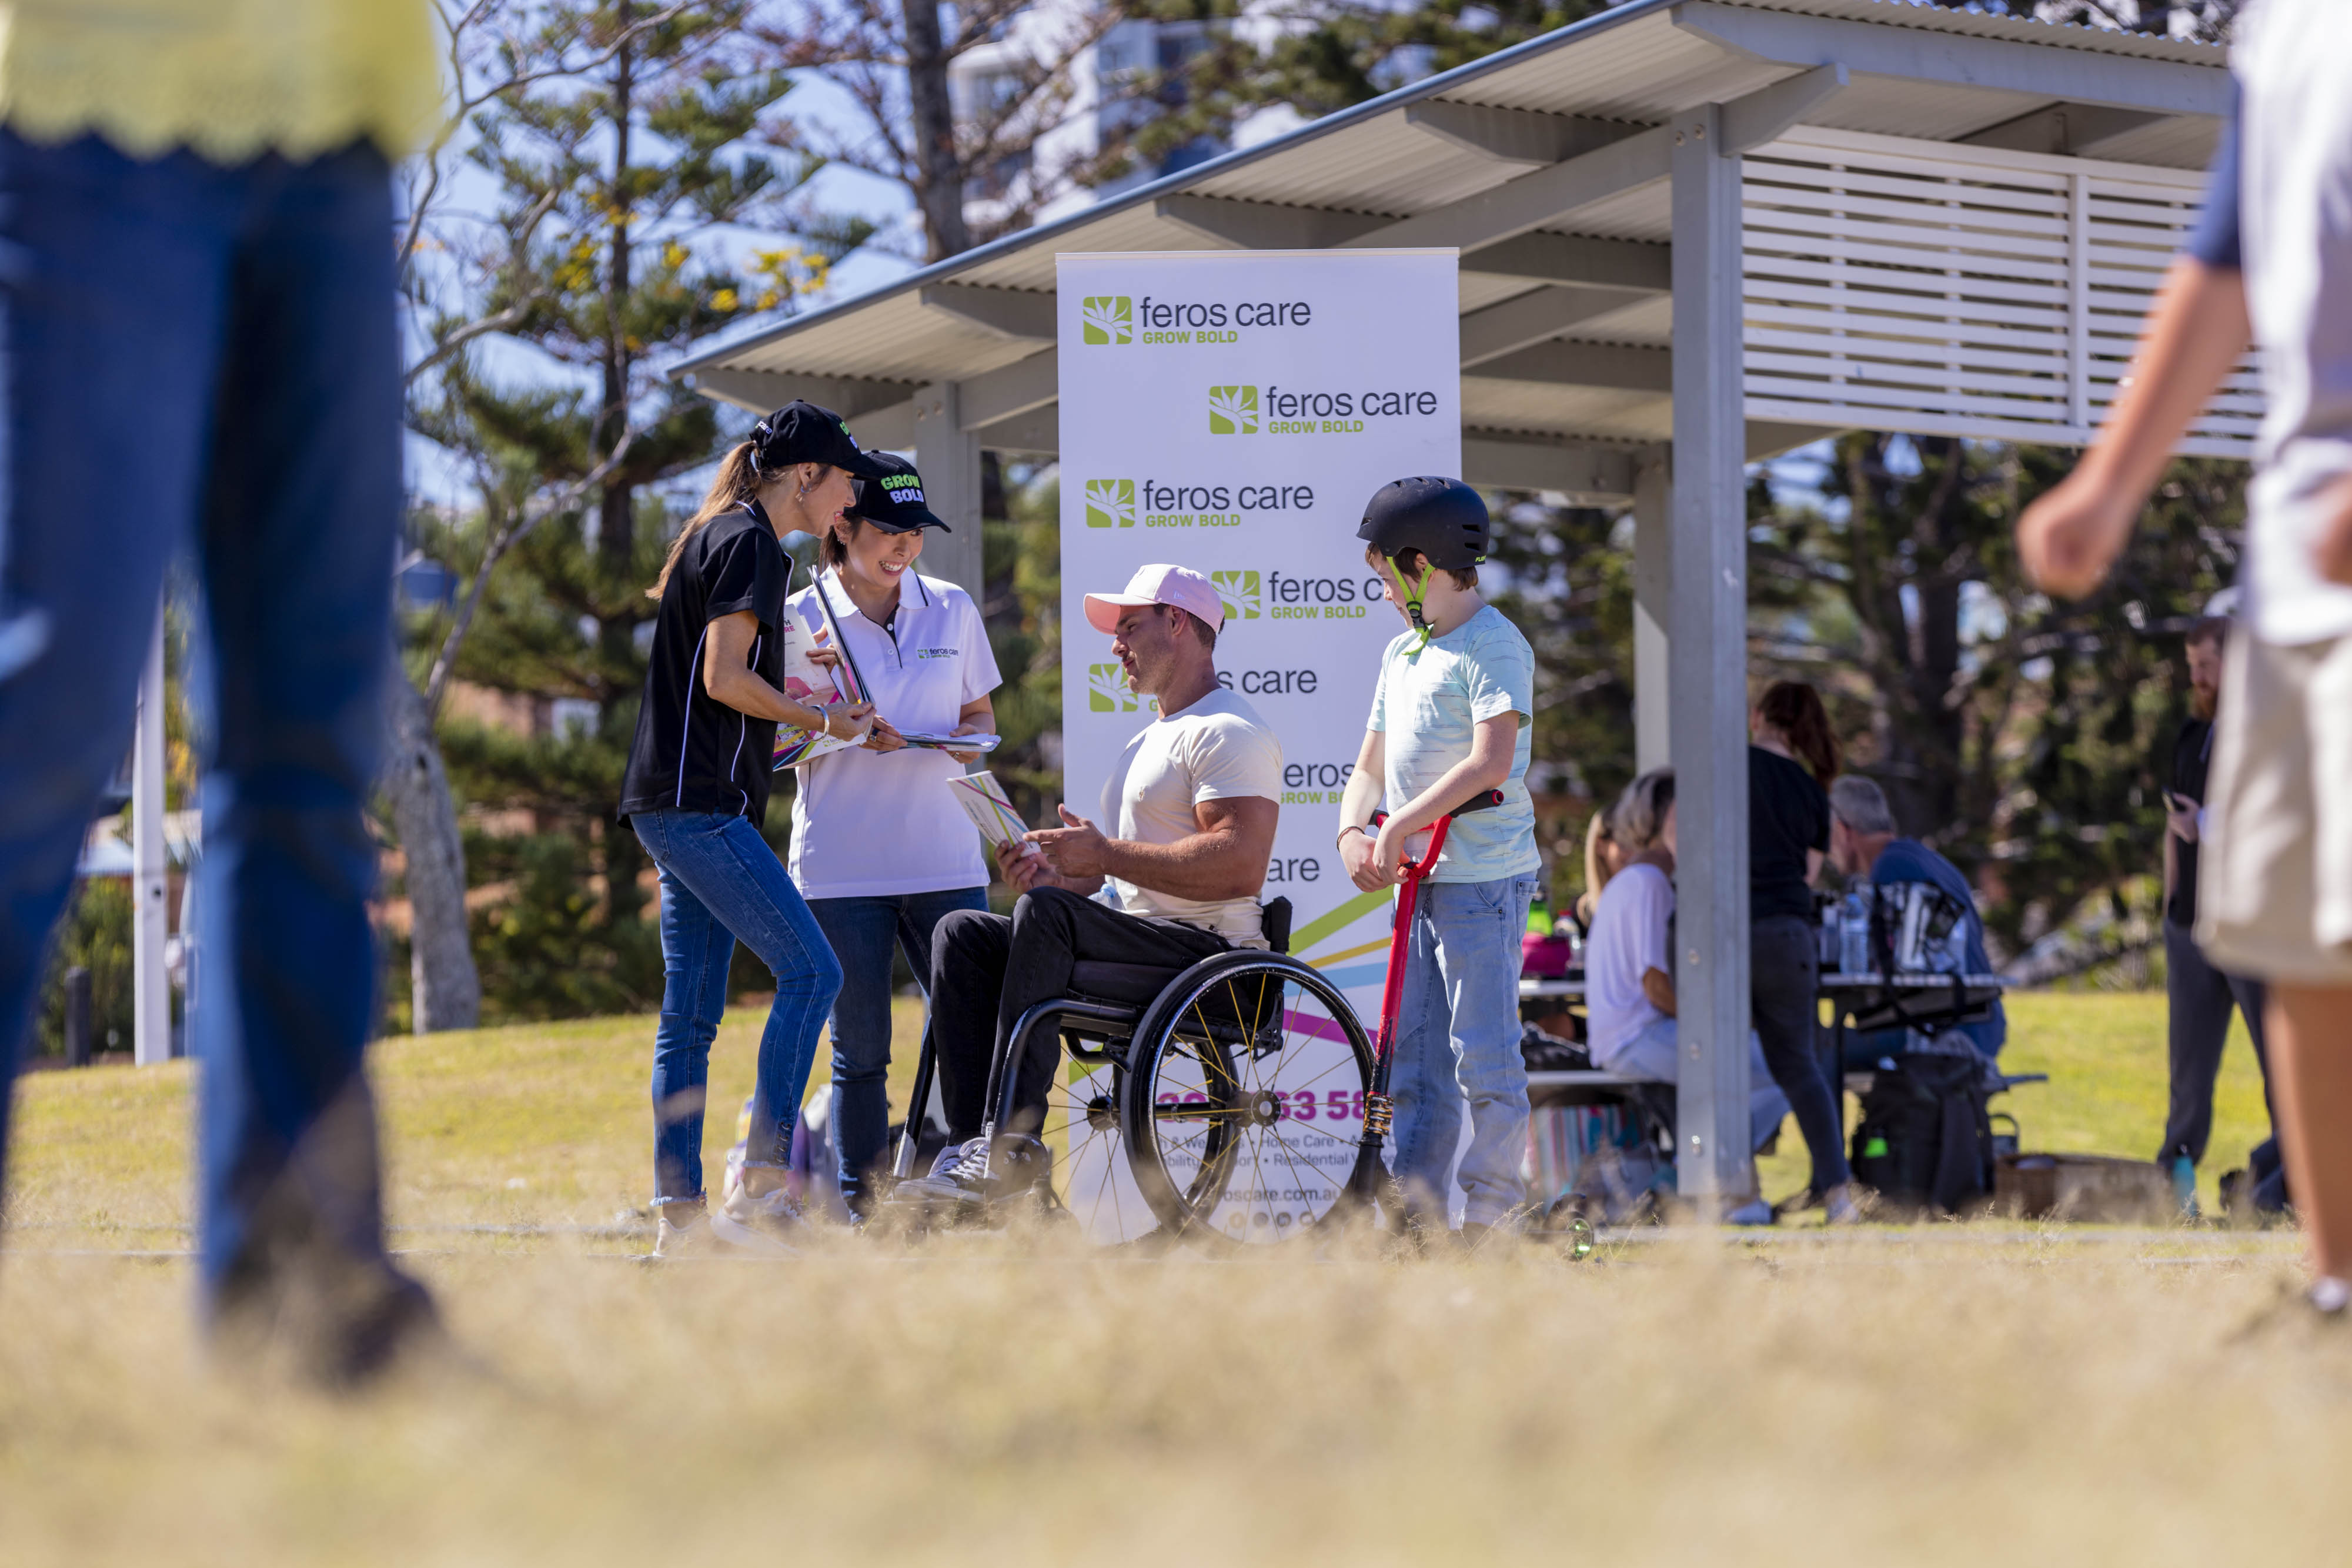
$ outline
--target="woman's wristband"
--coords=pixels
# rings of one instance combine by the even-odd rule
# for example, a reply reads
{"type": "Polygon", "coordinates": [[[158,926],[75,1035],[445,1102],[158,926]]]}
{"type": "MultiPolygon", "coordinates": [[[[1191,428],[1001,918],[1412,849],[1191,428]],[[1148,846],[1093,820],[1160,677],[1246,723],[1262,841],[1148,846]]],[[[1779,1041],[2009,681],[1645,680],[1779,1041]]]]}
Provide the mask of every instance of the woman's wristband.
{"type": "Polygon", "coordinates": [[[1370,837],[1370,835],[1367,828],[1361,824],[1348,824],[1342,828],[1335,840],[1335,847],[1350,833],[1356,833],[1370,837]]]}

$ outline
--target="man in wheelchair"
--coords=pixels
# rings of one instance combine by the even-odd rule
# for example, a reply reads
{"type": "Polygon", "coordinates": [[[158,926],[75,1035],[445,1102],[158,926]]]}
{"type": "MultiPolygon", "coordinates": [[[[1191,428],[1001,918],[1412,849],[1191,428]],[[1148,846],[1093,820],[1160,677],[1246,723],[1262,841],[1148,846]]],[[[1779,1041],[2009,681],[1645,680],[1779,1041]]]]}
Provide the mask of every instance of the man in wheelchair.
{"type": "Polygon", "coordinates": [[[1013,1027],[1029,1007],[1071,995],[1080,962],[1097,977],[1129,966],[1138,996],[1109,1000],[1145,1000],[1183,967],[1234,947],[1266,947],[1258,901],[1276,833],[1283,757],[1279,740],[1245,701],[1219,684],[1213,653],[1223,616],[1221,597],[1203,575],[1179,566],[1144,566],[1121,592],[1087,595],[1087,622],[1113,638],[1112,649],[1137,694],[1155,700],[1159,716],[1127,745],[1102,789],[1098,823],[1060,807],[1062,828],[1029,832],[1024,844],[998,851],[999,870],[1022,893],[1010,918],[975,910],[950,912],[934,929],[929,997],[931,1033],[950,1137],[929,1175],[899,1184],[898,1200],[968,1208],[1026,1195],[1048,1181],[1052,1155],[1039,1137],[1059,1061],[1059,1033],[1035,1030],[1020,1061],[1012,1060],[1013,1027]],[[1010,1118],[991,1129],[1007,1072],[1014,1074],[1010,1118]]]}

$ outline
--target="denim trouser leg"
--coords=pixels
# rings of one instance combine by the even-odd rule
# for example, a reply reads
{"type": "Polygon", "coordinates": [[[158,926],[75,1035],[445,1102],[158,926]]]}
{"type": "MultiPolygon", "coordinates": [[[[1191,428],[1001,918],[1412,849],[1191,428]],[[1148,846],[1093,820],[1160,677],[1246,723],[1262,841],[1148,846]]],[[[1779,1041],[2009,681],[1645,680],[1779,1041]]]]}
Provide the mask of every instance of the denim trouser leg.
{"type": "Polygon", "coordinates": [[[1477,883],[1429,883],[1419,893],[1410,945],[1392,1088],[1397,1117],[1393,1171],[1411,1202],[1442,1217],[1447,1205],[1443,1190],[1466,1105],[1472,1130],[1456,1177],[1466,1199],[1465,1223],[1495,1224],[1524,1201],[1523,1166],[1529,1113],[1517,1005],[1518,951],[1536,879],[1524,876],[1477,883]]]}
{"type": "Polygon", "coordinates": [[[719,941],[704,923],[712,922],[753,950],[775,977],[775,998],[760,1043],[746,1165],[782,1169],[788,1162],[791,1139],[819,1031],[842,983],[841,967],[799,892],[757,829],[739,815],[670,810],[636,813],[631,822],[662,875],[666,998],[656,1047],[657,1203],[700,1197],[701,1083],[705,1081],[709,1043],[725,995],[725,958],[710,959],[719,941]],[[670,991],[675,978],[684,1005],[673,1012],[670,991]],[[692,1185],[670,1190],[671,1179],[692,1185]]]}
{"type": "Polygon", "coordinates": [[[400,510],[400,408],[385,161],[363,147],[296,164],[273,156],[226,168],[184,152],[138,162],[91,138],[44,148],[0,131],[0,287],[5,288],[7,531],[0,566],[0,613],[42,612],[51,632],[47,650],[0,687],[0,1036],[10,1060],[30,1018],[43,942],[67,892],[81,826],[129,737],[134,692],[168,556],[193,542],[205,592],[210,690],[200,690],[205,853],[196,889],[206,952],[192,1029],[202,1073],[200,1274],[215,1304],[298,1260],[391,1273],[383,1254],[373,1112],[361,1067],[374,1006],[375,946],[366,910],[377,858],[361,813],[378,766],[390,638],[388,572],[400,510]]]}
{"type": "Polygon", "coordinates": [[[1785,1092],[1810,1152],[1813,1191],[1825,1193],[1851,1179],[1847,1158],[1838,1137],[1835,1093],[1819,1052],[1818,951],[1816,929],[1811,922],[1794,915],[1775,915],[1754,921],[1751,930],[1751,1019],[1774,1082],[1785,1092]]]}
{"type": "MultiPolygon", "coordinates": [[[[810,900],[809,907],[843,967],[843,983],[831,1015],[833,1124],[840,1156],[839,1180],[844,1198],[854,1212],[864,1212],[871,1203],[866,1177],[885,1157],[888,1121],[887,1075],[892,1032],[890,981],[894,942],[926,990],[930,982],[932,929],[950,911],[986,909],[984,886],[919,894],[810,900]]],[[[913,1107],[908,1114],[919,1118],[922,1107],[913,1107]]]]}
{"type": "Polygon", "coordinates": [[[656,1130],[655,1205],[694,1200],[703,1194],[701,1144],[706,1110],[709,1056],[724,1011],[735,938],[676,873],[656,857],[659,883],[659,925],[665,967],[663,999],[656,1032],[651,1089],[656,1130]]]}

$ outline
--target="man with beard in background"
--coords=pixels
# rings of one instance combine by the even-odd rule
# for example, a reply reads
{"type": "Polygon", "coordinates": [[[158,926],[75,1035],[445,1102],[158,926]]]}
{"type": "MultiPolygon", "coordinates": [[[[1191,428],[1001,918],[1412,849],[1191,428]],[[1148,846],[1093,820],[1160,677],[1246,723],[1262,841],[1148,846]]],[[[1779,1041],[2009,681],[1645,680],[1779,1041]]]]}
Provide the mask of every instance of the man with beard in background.
{"type": "MultiPolygon", "coordinates": [[[[2223,972],[2209,960],[2191,936],[2197,911],[2199,850],[2224,649],[2231,622],[2210,613],[2191,628],[2187,640],[2191,713],[2175,739],[2165,785],[2166,810],[2164,935],[2168,1002],[2169,1111],[2158,1160],[2172,1176],[2185,1212],[2195,1213],[2194,1172],[2204,1156],[2212,1124],[2215,1085],[2233,1007],[2244,1017],[2269,1098],[2263,1010],[2266,988],[2260,978],[2223,972]]],[[[2273,1214],[2285,1207],[2285,1178],[2273,1134],[2250,1155],[2253,1207],[2273,1214]]]]}

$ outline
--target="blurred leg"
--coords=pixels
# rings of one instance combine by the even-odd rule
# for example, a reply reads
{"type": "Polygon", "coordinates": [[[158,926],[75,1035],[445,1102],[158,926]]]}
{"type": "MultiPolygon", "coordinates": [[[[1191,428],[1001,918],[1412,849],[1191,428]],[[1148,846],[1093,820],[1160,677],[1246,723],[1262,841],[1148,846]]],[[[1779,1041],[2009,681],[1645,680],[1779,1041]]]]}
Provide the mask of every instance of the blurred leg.
{"type": "Polygon", "coordinates": [[[138,677],[156,617],[164,565],[192,527],[212,397],[227,253],[221,172],[184,156],[138,163],[92,138],[48,148],[0,131],[0,353],[5,353],[5,499],[0,499],[0,609],[38,633],[15,649],[26,662],[0,674],[0,1176],[5,1176],[9,1082],[37,1004],[48,935],[66,902],[79,846],[100,793],[129,748],[138,677]]]}
{"type": "Polygon", "coordinates": [[[2284,1155],[2296,1210],[2309,1237],[2314,1270],[2317,1275],[2341,1280],[2352,1278],[2352,988],[2311,987],[2281,982],[2272,985],[2266,1032],[2268,1048],[2276,1071],[2275,1090],[2284,1155]]]}
{"type": "Polygon", "coordinates": [[[376,884],[377,851],[362,818],[379,766],[391,638],[389,579],[401,508],[400,385],[393,307],[389,170],[380,153],[356,148],[299,164],[268,157],[247,166],[200,543],[215,661],[199,924],[212,947],[194,1023],[203,1074],[201,1271],[215,1307],[226,1312],[249,1299],[265,1318],[285,1290],[319,1288],[328,1333],[373,1333],[370,1320],[420,1312],[423,1293],[392,1270],[384,1254],[374,1118],[362,1059],[374,1017],[377,950],[366,904],[376,884]]]}

